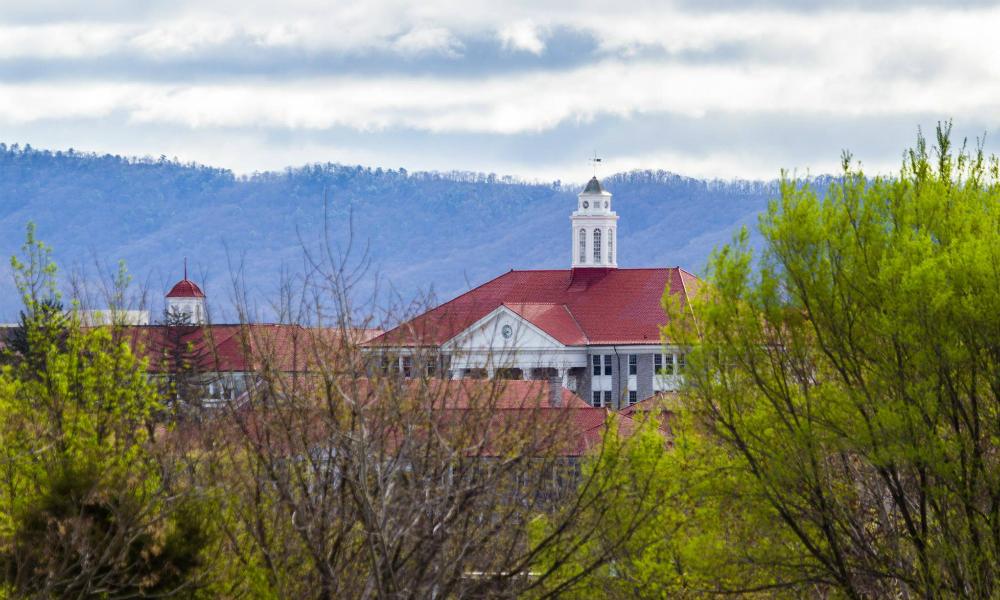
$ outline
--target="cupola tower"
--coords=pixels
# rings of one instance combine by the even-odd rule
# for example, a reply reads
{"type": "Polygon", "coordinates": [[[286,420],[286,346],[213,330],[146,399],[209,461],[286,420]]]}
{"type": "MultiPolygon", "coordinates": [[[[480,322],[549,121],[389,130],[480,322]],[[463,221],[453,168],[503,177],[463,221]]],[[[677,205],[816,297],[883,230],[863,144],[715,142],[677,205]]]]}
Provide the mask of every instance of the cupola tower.
{"type": "Polygon", "coordinates": [[[191,324],[201,325],[207,322],[206,297],[198,285],[188,279],[186,261],[185,259],[184,278],[173,286],[165,297],[166,311],[168,315],[187,315],[191,324]]]}
{"type": "Polygon", "coordinates": [[[611,194],[604,189],[595,175],[590,179],[585,188],[578,196],[578,208],[571,214],[572,236],[572,268],[617,268],[617,222],[619,217],[611,208],[611,194]]]}

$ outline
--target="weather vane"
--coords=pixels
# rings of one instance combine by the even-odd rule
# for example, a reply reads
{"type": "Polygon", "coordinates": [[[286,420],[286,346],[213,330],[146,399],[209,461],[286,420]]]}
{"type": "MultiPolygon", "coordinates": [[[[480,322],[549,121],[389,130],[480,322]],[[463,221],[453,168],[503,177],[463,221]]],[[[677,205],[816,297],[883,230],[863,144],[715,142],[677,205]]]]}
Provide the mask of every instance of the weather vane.
{"type": "Polygon", "coordinates": [[[597,154],[595,149],[593,158],[589,159],[592,164],[594,173],[594,177],[596,177],[597,173],[598,164],[602,162],[602,160],[597,154]]]}

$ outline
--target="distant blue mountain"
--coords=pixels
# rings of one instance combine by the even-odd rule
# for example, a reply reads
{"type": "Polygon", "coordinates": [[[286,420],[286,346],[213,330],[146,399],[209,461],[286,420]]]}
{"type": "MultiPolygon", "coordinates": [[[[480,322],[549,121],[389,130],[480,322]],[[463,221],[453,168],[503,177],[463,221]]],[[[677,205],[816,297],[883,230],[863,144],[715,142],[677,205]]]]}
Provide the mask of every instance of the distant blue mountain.
{"type": "MultiPolygon", "coordinates": [[[[183,257],[188,257],[192,278],[202,282],[216,309],[225,313],[231,302],[231,272],[240,265],[247,287],[267,313],[266,300],[277,298],[281,273],[300,273],[304,270],[303,245],[315,249],[327,231],[333,246],[344,246],[352,230],[356,256],[367,247],[371,274],[378,274],[383,286],[406,300],[432,289],[438,299],[446,299],[510,269],[565,268],[571,263],[569,219],[580,184],[532,183],[480,173],[416,173],[323,163],[240,177],[224,169],[166,160],[50,151],[0,144],[0,252],[5,257],[19,251],[27,221],[35,222],[39,237],[52,246],[61,269],[94,275],[95,264],[112,265],[123,258],[140,283],[147,284],[154,313],[160,309],[162,293],[181,276],[183,257]]],[[[729,240],[739,226],[756,224],[756,216],[777,193],[777,182],[698,180],[662,171],[636,171],[603,177],[603,184],[613,195],[619,217],[619,262],[621,266],[680,266],[699,273],[713,248],[729,240]]],[[[14,320],[19,302],[8,276],[0,277],[0,320],[14,320]]]]}

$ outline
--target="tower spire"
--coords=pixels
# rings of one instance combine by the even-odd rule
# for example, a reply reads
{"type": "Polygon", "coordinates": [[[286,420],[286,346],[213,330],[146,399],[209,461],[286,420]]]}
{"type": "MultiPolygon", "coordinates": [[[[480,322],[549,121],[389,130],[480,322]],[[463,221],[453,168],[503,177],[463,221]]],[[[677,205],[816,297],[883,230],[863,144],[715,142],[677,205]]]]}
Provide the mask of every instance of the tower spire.
{"type": "Polygon", "coordinates": [[[184,274],[183,279],[186,280],[188,279],[187,266],[187,260],[186,255],[183,260],[184,270],[184,274]]]}

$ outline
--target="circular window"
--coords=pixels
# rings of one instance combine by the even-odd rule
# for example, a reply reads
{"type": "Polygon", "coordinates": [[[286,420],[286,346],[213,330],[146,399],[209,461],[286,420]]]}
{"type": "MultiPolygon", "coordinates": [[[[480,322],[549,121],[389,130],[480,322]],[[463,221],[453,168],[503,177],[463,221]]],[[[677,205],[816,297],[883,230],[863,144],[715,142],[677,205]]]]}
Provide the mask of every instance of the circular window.
{"type": "Polygon", "coordinates": [[[509,324],[505,324],[502,328],[501,332],[503,337],[507,339],[511,338],[513,332],[512,328],[509,324]]]}
{"type": "Polygon", "coordinates": [[[605,209],[608,209],[609,207],[609,202],[607,201],[605,201],[604,206],[605,209]]]}
{"type": "Polygon", "coordinates": [[[585,200],[582,204],[583,208],[585,209],[589,208],[589,202],[585,200]]]}

